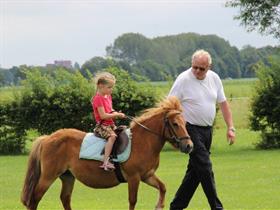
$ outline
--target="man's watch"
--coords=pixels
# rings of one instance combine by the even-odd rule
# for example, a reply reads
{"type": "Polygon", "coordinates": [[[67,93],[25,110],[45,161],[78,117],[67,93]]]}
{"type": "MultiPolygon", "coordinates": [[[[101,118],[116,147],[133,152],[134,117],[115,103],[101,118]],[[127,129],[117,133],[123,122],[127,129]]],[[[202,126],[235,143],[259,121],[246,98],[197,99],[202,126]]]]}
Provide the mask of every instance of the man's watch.
{"type": "Polygon", "coordinates": [[[233,132],[235,132],[237,130],[233,127],[229,127],[231,128],[227,129],[233,132]]]}

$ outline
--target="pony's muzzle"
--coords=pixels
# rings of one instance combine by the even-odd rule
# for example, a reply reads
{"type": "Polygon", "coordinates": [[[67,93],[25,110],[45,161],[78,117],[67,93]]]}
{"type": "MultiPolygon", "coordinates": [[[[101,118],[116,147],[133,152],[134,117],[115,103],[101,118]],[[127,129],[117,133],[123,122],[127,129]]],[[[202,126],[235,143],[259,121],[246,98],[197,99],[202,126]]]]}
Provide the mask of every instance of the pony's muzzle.
{"type": "Polygon", "coordinates": [[[181,141],[179,147],[181,152],[188,154],[192,152],[193,148],[193,143],[189,140],[185,141],[181,141]]]}

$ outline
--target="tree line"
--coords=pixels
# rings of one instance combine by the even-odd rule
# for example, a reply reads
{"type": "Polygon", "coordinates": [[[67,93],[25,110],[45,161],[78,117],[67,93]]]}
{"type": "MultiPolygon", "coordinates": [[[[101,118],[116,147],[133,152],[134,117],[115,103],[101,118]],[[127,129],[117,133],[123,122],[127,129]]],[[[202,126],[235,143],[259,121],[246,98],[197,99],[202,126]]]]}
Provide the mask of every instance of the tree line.
{"type": "Polygon", "coordinates": [[[191,57],[194,51],[198,49],[205,49],[211,53],[213,60],[213,64],[212,69],[219,74],[221,78],[225,78],[229,77],[234,78],[255,77],[254,65],[259,61],[266,63],[269,56],[275,56],[280,58],[279,48],[268,46],[258,49],[250,46],[246,46],[240,50],[230,44],[222,38],[215,35],[201,35],[193,33],[184,33],[176,35],[159,37],[150,39],[140,34],[128,33],[117,38],[112,45],[106,48],[107,55],[118,61],[125,63],[125,67],[128,72],[141,74],[146,76],[152,80],[164,80],[166,76],[175,77],[191,65],[191,57]]]}
{"type": "MultiPolygon", "coordinates": [[[[205,49],[211,53],[213,60],[212,69],[219,74],[221,78],[248,78],[256,76],[256,66],[259,61],[268,66],[268,58],[273,57],[280,60],[280,52],[279,47],[265,46],[267,47],[257,48],[250,46],[244,46],[241,50],[229,44],[229,42],[215,35],[201,35],[193,33],[185,33],[174,35],[158,37],[150,39],[138,33],[126,33],[116,38],[113,44],[106,47],[107,57],[94,57],[85,62],[80,68],[77,67],[68,71],[79,71],[86,77],[88,71],[92,74],[109,67],[117,67],[125,70],[136,80],[142,80],[146,78],[152,81],[163,81],[169,79],[173,79],[180,73],[191,65],[191,57],[194,51],[198,49],[205,49]]],[[[25,76],[23,70],[32,68],[25,65],[14,67],[10,69],[0,69],[0,86],[11,85],[18,85],[25,76]]],[[[56,69],[53,67],[39,67],[43,72],[51,74],[56,69]]]]}

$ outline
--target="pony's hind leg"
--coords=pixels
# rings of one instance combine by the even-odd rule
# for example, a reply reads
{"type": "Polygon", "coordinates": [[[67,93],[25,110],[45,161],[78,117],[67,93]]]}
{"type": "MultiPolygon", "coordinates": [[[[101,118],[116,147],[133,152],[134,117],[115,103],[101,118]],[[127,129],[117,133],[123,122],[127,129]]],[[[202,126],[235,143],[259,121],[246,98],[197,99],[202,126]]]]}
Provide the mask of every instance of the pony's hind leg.
{"type": "Polygon", "coordinates": [[[53,179],[49,179],[43,176],[41,176],[35,189],[34,192],[33,196],[32,201],[29,206],[29,210],[36,210],[39,203],[45,193],[53,182],[54,182],[55,178],[53,179]]]}
{"type": "Polygon", "coordinates": [[[166,188],[163,182],[155,175],[155,174],[151,176],[144,180],[142,181],[149,185],[159,190],[159,198],[157,204],[155,208],[157,210],[162,210],[164,207],[165,198],[166,188]]]}
{"type": "Polygon", "coordinates": [[[75,178],[71,173],[70,171],[67,171],[59,177],[61,179],[62,183],[62,187],[60,197],[61,200],[64,208],[66,210],[71,210],[70,201],[71,203],[71,197],[74,185],[75,179],[75,178]]]}

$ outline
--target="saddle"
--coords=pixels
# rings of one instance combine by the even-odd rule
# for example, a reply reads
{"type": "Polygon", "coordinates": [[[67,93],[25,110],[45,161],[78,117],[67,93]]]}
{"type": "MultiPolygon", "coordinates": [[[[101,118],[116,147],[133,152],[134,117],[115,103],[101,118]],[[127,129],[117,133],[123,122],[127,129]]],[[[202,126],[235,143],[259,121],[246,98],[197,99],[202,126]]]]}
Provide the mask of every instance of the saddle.
{"type": "MultiPolygon", "coordinates": [[[[129,138],[126,133],[125,131],[127,128],[127,126],[121,125],[120,127],[119,125],[115,131],[115,132],[117,135],[117,137],[112,149],[111,155],[109,155],[113,158],[116,158],[119,154],[123,153],[127,146],[128,146],[129,138]]],[[[101,153],[103,155],[105,151],[105,148],[104,148],[101,153]]]]}

